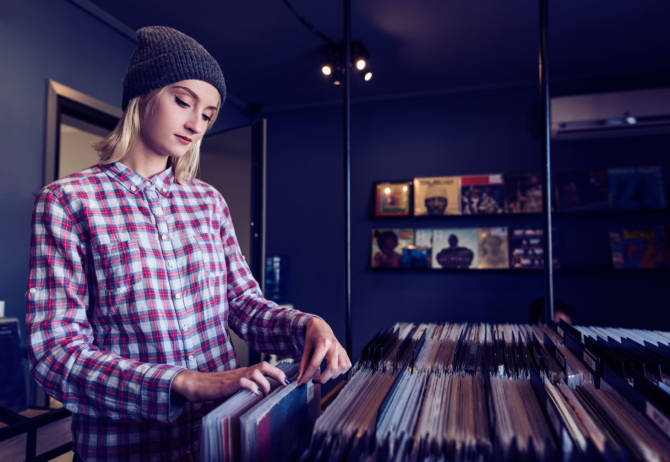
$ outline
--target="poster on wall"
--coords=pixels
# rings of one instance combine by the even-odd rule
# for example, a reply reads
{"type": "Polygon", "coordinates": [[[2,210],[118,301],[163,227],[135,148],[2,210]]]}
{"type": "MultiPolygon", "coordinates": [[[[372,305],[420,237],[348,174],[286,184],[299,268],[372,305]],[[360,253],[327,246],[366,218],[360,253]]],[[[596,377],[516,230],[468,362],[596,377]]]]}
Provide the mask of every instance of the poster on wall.
{"type": "Polygon", "coordinates": [[[483,269],[504,269],[509,268],[508,239],[507,227],[493,227],[491,228],[478,228],[478,234],[479,256],[478,268],[483,269]]]}
{"type": "Polygon", "coordinates": [[[432,268],[439,269],[465,269],[478,267],[478,228],[452,228],[450,229],[437,229],[433,230],[432,268]]]}
{"type": "Polygon", "coordinates": [[[502,174],[491,174],[487,175],[470,175],[461,177],[461,206],[462,214],[467,215],[483,215],[500,214],[504,212],[504,202],[503,179],[502,174]]]}
{"type": "Polygon", "coordinates": [[[388,216],[408,216],[410,213],[410,194],[411,182],[381,182],[375,184],[375,216],[379,217],[388,216]]]}
{"type": "Polygon", "coordinates": [[[426,177],[414,179],[414,215],[419,216],[461,215],[460,198],[460,176],[452,176],[450,177],[426,177]]]}
{"type": "Polygon", "coordinates": [[[372,268],[402,268],[403,249],[414,245],[414,229],[404,228],[402,229],[374,229],[372,232],[372,247],[371,264],[372,268]]]}

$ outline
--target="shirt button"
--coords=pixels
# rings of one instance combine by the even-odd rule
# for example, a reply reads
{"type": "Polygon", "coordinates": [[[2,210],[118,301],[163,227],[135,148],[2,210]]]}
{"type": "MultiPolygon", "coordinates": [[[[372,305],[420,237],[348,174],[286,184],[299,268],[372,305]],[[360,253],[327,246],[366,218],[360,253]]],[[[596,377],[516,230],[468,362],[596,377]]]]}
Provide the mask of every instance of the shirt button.
{"type": "Polygon", "coordinates": [[[33,287],[31,288],[30,289],[30,293],[33,294],[37,293],[38,289],[34,287],[33,287]]]}
{"type": "Polygon", "coordinates": [[[173,262],[168,262],[168,265],[167,265],[169,269],[174,269],[175,265],[173,262]]]}
{"type": "Polygon", "coordinates": [[[180,294],[182,293],[177,293],[175,296],[175,298],[180,299],[182,295],[180,294]]]}
{"type": "Polygon", "coordinates": [[[162,239],[167,241],[168,239],[169,241],[169,235],[165,234],[163,234],[162,237],[162,239]]]}
{"type": "Polygon", "coordinates": [[[195,359],[194,355],[189,355],[188,357],[189,361],[194,361],[195,359]]]}
{"type": "Polygon", "coordinates": [[[162,210],[160,208],[156,208],[154,211],[157,216],[163,215],[162,214],[162,210]]]}

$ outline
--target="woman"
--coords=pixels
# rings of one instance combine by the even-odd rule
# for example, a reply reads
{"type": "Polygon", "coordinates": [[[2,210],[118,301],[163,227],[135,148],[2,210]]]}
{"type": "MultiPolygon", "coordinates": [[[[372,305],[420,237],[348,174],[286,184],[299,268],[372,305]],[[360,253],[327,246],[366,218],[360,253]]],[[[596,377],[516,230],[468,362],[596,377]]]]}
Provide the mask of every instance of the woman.
{"type": "Polygon", "coordinates": [[[102,161],[96,166],[45,186],[37,198],[33,214],[27,321],[32,370],[35,379],[74,414],[72,426],[75,452],[82,460],[197,460],[200,417],[212,407],[204,402],[224,399],[243,387],[260,394],[269,392],[268,376],[285,383],[284,372],[264,362],[239,369],[226,327],[232,328],[256,350],[302,357],[298,380],[301,385],[313,377],[322,383],[345,372],[352,364],[328,325],[318,317],[279,307],[263,297],[240,251],[225,201],[214,188],[196,178],[201,138],[215,120],[227,92],[223,75],[216,60],[195,40],[171,28],[157,26],[138,29],[138,46],[131,57],[123,88],[123,117],[113,132],[97,146],[102,161]],[[326,359],[329,366],[318,375],[321,360],[326,359]]]}

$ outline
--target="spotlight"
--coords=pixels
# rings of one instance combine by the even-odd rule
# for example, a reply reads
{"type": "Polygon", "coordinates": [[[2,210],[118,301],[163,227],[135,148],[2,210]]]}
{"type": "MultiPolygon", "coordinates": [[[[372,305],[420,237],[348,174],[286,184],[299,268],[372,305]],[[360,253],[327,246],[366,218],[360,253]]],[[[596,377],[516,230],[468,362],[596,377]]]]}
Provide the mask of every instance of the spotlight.
{"type": "Polygon", "coordinates": [[[329,43],[322,48],[324,59],[322,62],[321,72],[323,76],[330,79],[333,85],[339,86],[343,84],[345,71],[357,73],[361,79],[368,83],[372,78],[372,73],[370,70],[369,56],[367,51],[360,41],[353,41],[351,47],[351,61],[345,64],[345,50],[343,44],[329,43]]]}
{"type": "Polygon", "coordinates": [[[336,68],[332,75],[333,83],[334,85],[338,86],[342,84],[343,80],[343,72],[340,68],[336,68]]]}

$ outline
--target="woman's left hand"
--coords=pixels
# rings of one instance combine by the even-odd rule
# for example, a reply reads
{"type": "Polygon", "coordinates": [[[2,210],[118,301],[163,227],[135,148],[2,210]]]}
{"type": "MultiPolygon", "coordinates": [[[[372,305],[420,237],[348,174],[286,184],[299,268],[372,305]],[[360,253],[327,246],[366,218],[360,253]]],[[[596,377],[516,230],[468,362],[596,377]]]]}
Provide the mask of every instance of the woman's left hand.
{"type": "Polygon", "coordinates": [[[304,349],[299,370],[298,385],[302,385],[308,381],[313,377],[315,381],[323,383],[344,373],[351,368],[351,362],[345,350],[338,341],[329,325],[322,319],[318,317],[312,317],[307,321],[306,328],[304,349]],[[328,360],[326,369],[316,376],[312,377],[319,369],[321,364],[324,359],[328,360]]]}

